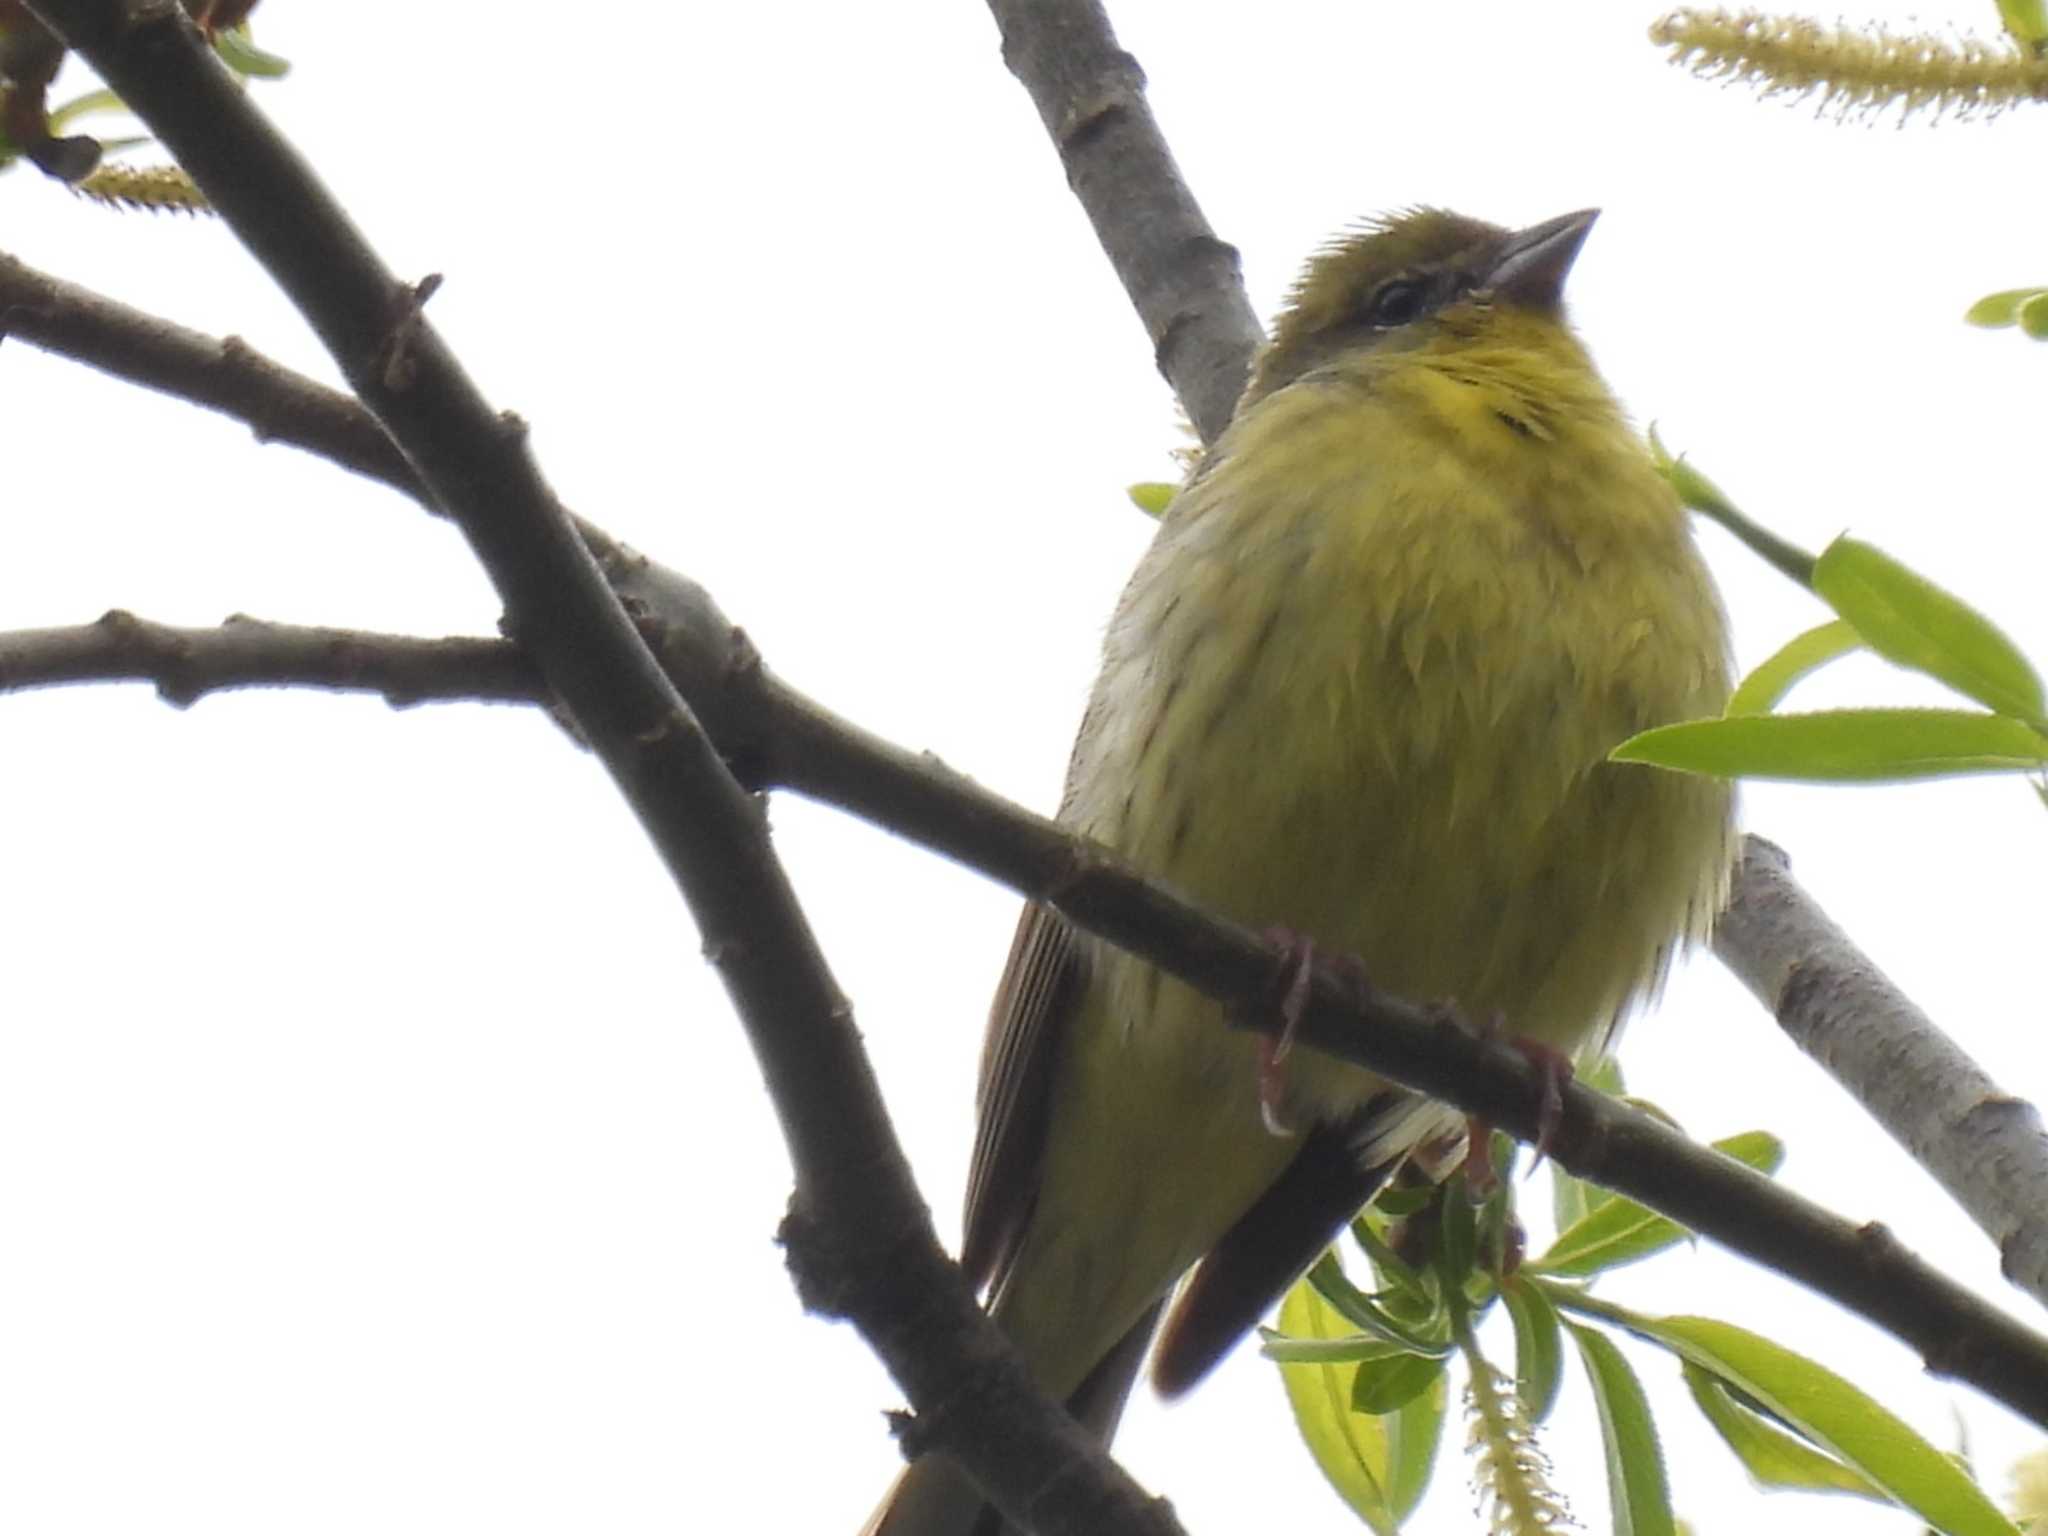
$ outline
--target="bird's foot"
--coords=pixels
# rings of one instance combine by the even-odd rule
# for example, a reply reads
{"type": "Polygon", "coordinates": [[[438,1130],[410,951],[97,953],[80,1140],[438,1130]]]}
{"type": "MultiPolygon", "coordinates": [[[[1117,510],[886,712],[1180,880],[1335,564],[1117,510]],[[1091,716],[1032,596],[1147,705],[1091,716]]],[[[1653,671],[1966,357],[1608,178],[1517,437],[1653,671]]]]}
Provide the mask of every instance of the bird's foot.
{"type": "Polygon", "coordinates": [[[1537,1122],[1537,1136],[1533,1144],[1535,1155],[1530,1171],[1534,1172],[1547,1154],[1563,1118],[1563,1089],[1575,1078],[1575,1066],[1571,1056],[1545,1043],[1524,1038],[1510,1040],[1509,1045],[1526,1059],[1538,1075],[1541,1092],[1537,1122]]]}
{"type": "MultiPolygon", "coordinates": [[[[1290,1121],[1284,1107],[1287,1085],[1287,1065],[1310,997],[1318,954],[1312,938],[1277,925],[1264,930],[1264,936],[1282,951],[1271,984],[1273,1002],[1265,1005],[1278,1015],[1278,1029],[1266,1030],[1264,1017],[1255,1021],[1261,1026],[1258,1062],[1258,1095],[1262,1122],[1271,1135],[1291,1137],[1297,1129],[1290,1121]]],[[[1354,991],[1362,1006],[1372,995],[1372,987],[1362,962],[1350,954],[1325,958],[1326,968],[1354,991]]]]}
{"type": "MultiPolygon", "coordinates": [[[[1569,1055],[1538,1039],[1508,1035],[1505,1020],[1498,1012],[1477,1032],[1484,1038],[1504,1043],[1530,1065],[1538,1077],[1540,1096],[1533,1147],[1535,1155],[1528,1172],[1533,1173],[1547,1155],[1563,1117],[1563,1088],[1575,1079],[1575,1064],[1569,1055]]],[[[1499,1180],[1491,1157],[1491,1123],[1477,1116],[1468,1117],[1466,1168],[1469,1186],[1481,1197],[1491,1192],[1499,1180]]]]}
{"type": "Polygon", "coordinates": [[[1264,936],[1281,950],[1272,985],[1274,1000],[1272,1007],[1280,1019],[1277,1030],[1260,1033],[1258,1057],[1258,1098],[1262,1123],[1270,1134],[1280,1137],[1293,1136],[1296,1128],[1288,1120],[1283,1107],[1287,1084],[1287,1065],[1309,997],[1316,954],[1313,939],[1288,929],[1277,927],[1266,929],[1264,936]]]}

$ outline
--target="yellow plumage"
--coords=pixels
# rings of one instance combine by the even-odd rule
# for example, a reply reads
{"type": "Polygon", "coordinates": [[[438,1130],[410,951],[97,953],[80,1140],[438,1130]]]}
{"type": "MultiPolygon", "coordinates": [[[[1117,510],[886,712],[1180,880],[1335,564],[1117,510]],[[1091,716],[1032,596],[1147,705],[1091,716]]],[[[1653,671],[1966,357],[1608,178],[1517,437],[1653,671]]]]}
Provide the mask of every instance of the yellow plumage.
{"type": "MultiPolygon", "coordinates": [[[[1727,789],[1706,780],[1605,763],[1610,747],[1647,726],[1717,713],[1728,689],[1724,620],[1678,503],[1557,309],[1556,295],[1590,215],[1514,234],[1436,211],[1416,211],[1340,241],[1310,264],[1228,430],[1166,513],[1110,622],[1101,673],[1074,753],[1062,817],[1220,914],[1357,956],[1375,982],[1569,1052],[1602,1045],[1630,1005],[1654,987],[1677,944],[1703,933],[1723,893],[1732,833],[1727,789]]],[[[1262,1125],[1257,1041],[1224,1028],[1217,1004],[1036,910],[1027,914],[991,1027],[968,1229],[968,1264],[994,1281],[993,1313],[1046,1385],[1110,1430],[1136,1353],[1154,1308],[1180,1275],[1286,1184],[1297,1159],[1340,1143],[1361,1168],[1382,1165],[1456,1117],[1311,1051],[1292,1056],[1279,1109],[1307,1138],[1276,1137],[1262,1125]]],[[[894,1536],[970,1531],[979,1504],[955,1470],[915,1466],[875,1528],[894,1536]]]]}

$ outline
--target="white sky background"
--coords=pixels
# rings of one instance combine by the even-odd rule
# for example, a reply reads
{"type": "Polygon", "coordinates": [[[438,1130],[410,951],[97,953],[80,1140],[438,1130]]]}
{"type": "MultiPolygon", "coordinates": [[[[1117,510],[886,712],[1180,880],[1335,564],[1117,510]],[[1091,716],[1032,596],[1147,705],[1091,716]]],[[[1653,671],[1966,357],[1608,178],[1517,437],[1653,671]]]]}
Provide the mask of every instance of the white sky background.
{"type": "MultiPolygon", "coordinates": [[[[683,909],[601,771],[534,712],[253,693],[176,712],[134,686],[1,699],[0,1528],[13,1532],[854,1531],[897,1464],[880,1415],[901,1399],[851,1331],[800,1314],[772,1240],[789,1181],[773,1114],[683,909]]],[[[260,96],[399,272],[447,276],[430,309],[493,399],[528,416],[542,464],[574,508],[706,584],[783,674],[845,714],[1050,809],[1110,603],[1149,531],[1121,488],[1172,474],[1173,405],[981,5],[642,7],[611,35],[576,33],[561,6],[420,4],[374,20],[355,7],[268,5],[257,32],[297,73],[260,96]]],[[[2045,658],[2038,408],[2048,351],[1957,320],[1984,291],[2048,278],[2038,197],[2042,110],[1983,125],[1841,127],[1673,72],[1642,36],[1658,7],[1125,4],[1112,12],[1187,177],[1269,315],[1305,251],[1359,214],[1426,199],[1509,224],[1604,206],[1571,288],[1577,319],[1618,391],[1758,516],[1810,548],[1852,528],[1978,602],[2045,658]]],[[[86,621],[113,605],[188,624],[232,613],[435,634],[490,632],[498,606],[454,533],[395,496],[206,415],[4,343],[8,515],[0,519],[0,629],[86,621]]],[[[1761,787],[1745,803],[1836,917],[2014,1092],[2041,1093],[2038,885],[2048,822],[2020,784],[1821,791],[1761,787]]],[[[942,1233],[956,1235],[981,1021],[1016,908],[1009,893],[835,813],[779,798],[777,839],[863,1027],[942,1233]]],[[[1630,1081],[1705,1137],[1768,1126],[1790,1141],[1786,1182],[2002,1296],[1991,1247],[1707,959],[1628,1038],[1630,1081]]],[[[21,170],[0,183],[5,248],[33,263],[334,378],[311,336],[219,226],[97,211],[21,170]]],[[[1119,1448],[1196,1532],[1354,1529],[1294,1440],[1274,1370],[1243,1351],[1184,1406],[1136,1405],[1119,1448]]],[[[2039,1436],[1967,1392],[1927,1381],[1902,1347],[1778,1279],[1705,1250],[1613,1278],[1617,1299],[1759,1327],[1843,1370],[1945,1445],[1961,1421],[1992,1480],[2039,1436]]],[[[1696,1419],[1665,1357],[1630,1347],[1662,1411],[1678,1506],[1700,1528],[1913,1530],[1864,1506],[1758,1497],[1696,1419]]],[[[1816,606],[1709,530],[1746,665],[1816,618],[1816,606]]],[[[1606,1528],[1590,1407],[1577,1384],[1547,1442],[1587,1527],[1606,1528]]],[[[1875,664],[1812,687],[1806,701],[1925,696],[1875,664]]],[[[1470,1530],[1464,1469],[1451,1466],[1413,1529],[1470,1530]]],[[[1989,33],[1991,0],[1921,10],[1989,33]]]]}

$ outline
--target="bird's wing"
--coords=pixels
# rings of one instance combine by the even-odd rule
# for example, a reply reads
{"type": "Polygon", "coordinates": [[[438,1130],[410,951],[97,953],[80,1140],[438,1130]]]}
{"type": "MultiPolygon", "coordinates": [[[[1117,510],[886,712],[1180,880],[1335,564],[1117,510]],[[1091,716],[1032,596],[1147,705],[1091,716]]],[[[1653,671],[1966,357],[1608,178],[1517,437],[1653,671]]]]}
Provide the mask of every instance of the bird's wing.
{"type": "Polygon", "coordinates": [[[1085,961],[1073,929],[1051,909],[1032,903],[1022,913],[1007,963],[992,1005],[977,1094],[977,1128],[968,1181],[961,1266],[977,1288],[999,1279],[1013,1258],[1037,1197],[1053,1072],[1083,986],[1085,961]]]}
{"type": "Polygon", "coordinates": [[[1307,1270],[1392,1173],[1413,1146],[1453,1112],[1402,1092],[1377,1095],[1344,1121],[1319,1123],[1305,1133],[1300,1151],[1280,1176],[1200,1262],[1173,1302],[1153,1359],[1152,1376],[1159,1393],[1170,1398],[1193,1387],[1264,1314],[1269,1306],[1307,1270]]]}

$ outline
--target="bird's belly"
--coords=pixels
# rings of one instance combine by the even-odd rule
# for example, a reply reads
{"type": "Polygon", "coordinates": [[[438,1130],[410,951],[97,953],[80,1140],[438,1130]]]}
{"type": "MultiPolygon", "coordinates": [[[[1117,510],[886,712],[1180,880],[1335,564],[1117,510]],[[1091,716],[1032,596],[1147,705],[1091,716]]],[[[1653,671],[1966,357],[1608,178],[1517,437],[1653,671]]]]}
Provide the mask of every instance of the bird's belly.
{"type": "MultiPolygon", "coordinates": [[[[1659,633],[1654,608],[1662,593],[1636,569],[1582,571],[1562,552],[1531,551],[1520,527],[1460,527],[1461,538],[1496,536],[1506,547],[1485,561],[1432,559],[1426,534],[1391,547],[1302,545],[1279,539],[1194,573],[1150,640],[1156,661],[1130,695],[1122,799],[1104,808],[1103,833],[1136,863],[1209,907],[1256,927],[1281,927],[1361,961],[1376,984],[1410,998],[1453,1002],[1470,1017],[1569,1049],[1602,1036],[1632,995],[1654,980],[1675,937],[1689,927],[1727,836],[1727,793],[1706,781],[1604,762],[1608,749],[1642,726],[1700,712],[1719,660],[1692,635],[1659,633]]],[[[1161,1009],[1176,988],[1147,967],[1110,960],[1117,1017],[1128,1030],[1159,1023],[1214,1027],[1193,998],[1161,1009]]],[[[1296,1073],[1310,1107],[1332,1112],[1355,1102],[1371,1081],[1331,1066],[1296,1073]]]]}

